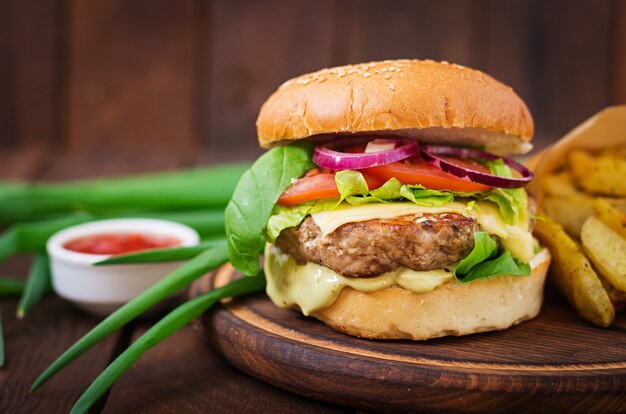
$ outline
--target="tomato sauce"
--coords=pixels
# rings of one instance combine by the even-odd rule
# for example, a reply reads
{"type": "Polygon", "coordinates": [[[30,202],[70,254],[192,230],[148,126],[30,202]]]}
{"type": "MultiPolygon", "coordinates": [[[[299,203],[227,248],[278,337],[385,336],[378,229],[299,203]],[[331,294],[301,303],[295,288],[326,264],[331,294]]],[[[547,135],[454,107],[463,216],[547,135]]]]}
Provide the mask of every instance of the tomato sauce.
{"type": "Polygon", "coordinates": [[[176,238],[168,236],[150,234],[132,233],[116,233],[112,234],[101,234],[79,238],[70,241],[65,243],[64,247],[69,250],[82,253],[105,255],[115,255],[129,253],[144,250],[158,248],[172,247],[181,245],[181,241],[176,238]]]}

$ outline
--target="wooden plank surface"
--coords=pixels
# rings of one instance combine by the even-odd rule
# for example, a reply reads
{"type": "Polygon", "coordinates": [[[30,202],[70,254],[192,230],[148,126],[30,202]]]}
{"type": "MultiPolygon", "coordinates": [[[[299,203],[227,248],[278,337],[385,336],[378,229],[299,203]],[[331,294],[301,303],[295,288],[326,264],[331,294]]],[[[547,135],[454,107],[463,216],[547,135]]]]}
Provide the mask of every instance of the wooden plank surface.
{"type": "Polygon", "coordinates": [[[67,110],[67,142],[71,148],[93,149],[99,147],[141,150],[147,146],[151,148],[191,148],[196,137],[192,118],[193,38],[193,1],[143,0],[130,2],[119,0],[112,1],[106,0],[90,1],[72,0],[70,6],[71,32],[69,50],[69,65],[71,72],[68,85],[69,103],[67,110]]]}
{"type": "Polygon", "coordinates": [[[329,65],[331,56],[332,32],[332,3],[328,0],[314,3],[302,1],[281,0],[269,2],[216,0],[202,12],[208,14],[207,22],[209,30],[206,34],[211,40],[201,52],[211,57],[202,61],[209,66],[201,68],[201,75],[208,76],[205,89],[200,91],[205,99],[201,105],[204,110],[200,115],[202,137],[210,151],[228,154],[257,147],[255,122],[261,104],[280,84],[291,77],[329,65]]]}
{"type": "MultiPolygon", "coordinates": [[[[114,386],[105,406],[104,413],[163,413],[167,412],[192,413],[317,413],[321,414],[342,413],[342,409],[291,394],[243,374],[230,365],[220,356],[208,348],[190,328],[186,327],[147,352],[142,357],[114,386]]],[[[135,331],[135,337],[141,335],[148,327],[143,326],[135,331]]]]}
{"type": "Polygon", "coordinates": [[[626,103],[626,3],[622,0],[611,0],[610,9],[609,46],[610,59],[609,62],[609,76],[607,85],[609,96],[609,102],[612,104],[626,103]]]}
{"type": "MultiPolygon", "coordinates": [[[[0,413],[37,412],[62,413],[68,412],[76,400],[95,377],[108,363],[119,337],[117,333],[112,335],[60,373],[33,396],[28,396],[28,388],[41,372],[72,344],[94,326],[98,321],[86,315],[58,297],[48,297],[21,320],[17,320],[14,315],[18,300],[2,300],[2,311],[7,363],[4,368],[0,369],[0,413]]],[[[25,277],[28,269],[28,260],[19,258],[0,265],[0,273],[25,277]]],[[[54,179],[59,177],[55,175],[56,164],[64,161],[58,159],[48,171],[40,175],[33,173],[40,168],[33,162],[30,171],[23,171],[24,178],[54,179]]],[[[18,153],[5,153],[4,156],[17,160],[21,159],[18,153]]]]}
{"type": "MultiPolygon", "coordinates": [[[[532,70],[535,101],[532,110],[537,130],[559,137],[607,105],[607,95],[609,6],[608,0],[593,1],[579,0],[568,2],[565,8],[562,3],[537,0],[533,4],[532,20],[527,23],[534,33],[530,45],[533,55],[530,63],[532,70]]],[[[511,16],[514,20],[520,16],[511,16]]]]}
{"type": "MultiPolygon", "coordinates": [[[[581,319],[560,295],[548,290],[542,310],[538,317],[505,330],[457,337],[451,336],[418,342],[406,340],[387,341],[360,339],[333,330],[314,318],[305,318],[297,311],[277,308],[263,292],[229,302],[203,315],[202,324],[212,345],[231,363],[256,377],[289,391],[337,404],[384,412],[402,412],[527,413],[582,412],[626,412],[626,344],[625,317],[620,316],[609,329],[601,329],[581,319]]],[[[242,276],[227,264],[217,272],[195,283],[191,290],[193,297],[242,276]]]]}
{"type": "Polygon", "coordinates": [[[8,146],[49,143],[57,136],[62,107],[58,104],[61,83],[60,63],[63,4],[57,0],[22,0],[0,0],[0,68],[0,144],[8,146]]]}
{"type": "Polygon", "coordinates": [[[20,143],[59,141],[73,148],[92,149],[107,146],[135,150],[146,146],[191,149],[196,142],[204,143],[211,152],[230,155],[256,147],[254,122],[260,105],[279,84],[293,76],[326,66],[375,59],[418,57],[449,60],[482,69],[514,87],[527,102],[536,119],[538,136],[557,137],[604,105],[626,102],[625,23],[624,1],[616,0],[587,1],[495,0],[396,1],[392,5],[380,0],[326,0],[312,4],[300,0],[236,1],[160,1],[0,0],[0,73],[0,144],[3,148],[20,143]]]}
{"type": "Polygon", "coordinates": [[[467,0],[458,1],[450,0],[433,2],[425,0],[419,1],[403,1],[391,3],[381,0],[357,0],[346,17],[347,23],[351,25],[350,42],[347,48],[348,53],[347,62],[353,63],[376,60],[406,58],[427,58],[437,60],[446,60],[469,65],[471,56],[471,23],[470,19],[471,1],[467,0]]]}
{"type": "MultiPolygon", "coordinates": [[[[97,324],[98,320],[86,314],[60,298],[48,297],[20,322],[14,317],[17,300],[2,300],[2,311],[8,364],[0,372],[0,413],[35,412],[66,413],[91,382],[110,361],[122,337],[118,331],[65,369],[32,396],[28,396],[28,388],[41,372],[73,343],[97,324]]],[[[9,159],[15,165],[30,165],[30,169],[21,171],[22,177],[52,181],[133,173],[174,168],[179,165],[181,157],[175,153],[131,154],[77,153],[57,155],[49,166],[41,165],[29,159],[34,158],[30,151],[3,153],[0,157],[0,178],[19,178],[8,164],[2,164],[2,159],[9,159]]],[[[29,261],[27,257],[21,257],[0,265],[0,274],[26,277],[29,261]]]]}
{"type": "Polygon", "coordinates": [[[15,69],[13,65],[6,62],[12,62],[14,50],[14,43],[13,26],[14,28],[13,14],[14,6],[13,1],[0,0],[0,63],[0,101],[0,144],[2,149],[16,144],[19,138],[17,130],[17,110],[15,106],[16,94],[17,94],[16,87],[14,80],[14,73],[15,69]]]}
{"type": "MultiPolygon", "coordinates": [[[[185,328],[163,343],[149,351],[120,379],[106,399],[100,402],[93,412],[197,412],[225,412],[338,413],[345,412],[340,408],[294,395],[261,382],[238,371],[207,347],[190,328],[185,328]]],[[[124,330],[113,335],[66,368],[33,396],[27,395],[27,390],[34,380],[54,359],[91,328],[99,322],[60,298],[48,297],[20,322],[14,316],[17,300],[3,300],[1,304],[5,331],[7,365],[0,372],[0,412],[23,413],[37,412],[66,413],[90,383],[127,344],[130,337],[138,338],[156,319],[141,321],[124,330]]],[[[203,158],[201,150],[197,152],[198,157],[190,161],[185,152],[120,153],[86,152],[61,153],[54,156],[51,162],[38,151],[22,151],[0,154],[0,177],[17,179],[25,177],[50,181],[116,175],[175,168],[183,163],[196,163],[203,158]],[[18,172],[13,166],[29,165],[18,172]]],[[[0,274],[25,277],[30,259],[25,255],[0,265],[0,274]]],[[[210,155],[204,155],[208,161],[214,161],[210,155]]]]}

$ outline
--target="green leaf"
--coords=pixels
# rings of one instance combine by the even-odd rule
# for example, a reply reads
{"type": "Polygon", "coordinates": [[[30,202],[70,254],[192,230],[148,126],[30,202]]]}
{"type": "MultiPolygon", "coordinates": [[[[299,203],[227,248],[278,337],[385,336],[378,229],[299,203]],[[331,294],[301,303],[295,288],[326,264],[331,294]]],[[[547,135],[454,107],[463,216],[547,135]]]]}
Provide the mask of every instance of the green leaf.
{"type": "Polygon", "coordinates": [[[297,227],[313,209],[314,203],[309,203],[307,204],[303,204],[291,207],[287,207],[276,205],[268,221],[265,231],[269,242],[273,243],[284,229],[292,227],[297,227]]]}
{"type": "Polygon", "coordinates": [[[474,232],[474,246],[472,250],[465,258],[458,262],[455,268],[455,275],[457,278],[461,278],[469,272],[476,265],[490,258],[497,252],[497,243],[491,238],[487,232],[474,232]]]}
{"type": "MultiPolygon", "coordinates": [[[[346,170],[336,173],[336,183],[341,195],[340,199],[332,198],[319,200],[305,203],[291,207],[276,206],[273,210],[265,230],[269,241],[273,242],[284,228],[297,227],[307,215],[322,211],[333,210],[342,205],[342,200],[353,206],[369,203],[382,203],[407,200],[419,205],[430,206],[441,206],[454,200],[456,192],[428,189],[420,185],[403,185],[395,178],[391,178],[380,187],[371,191],[368,190],[366,181],[361,173],[357,171],[346,170]]],[[[458,193],[464,198],[476,193],[458,193]]]]}
{"type": "MultiPolygon", "coordinates": [[[[483,199],[491,201],[498,205],[501,214],[506,223],[514,225],[526,219],[527,203],[527,196],[526,191],[522,188],[507,189],[501,188],[494,188],[482,196],[483,199]]],[[[492,174],[508,178],[514,177],[511,169],[504,163],[502,159],[486,162],[492,174]]]]}
{"type": "Polygon", "coordinates": [[[349,170],[344,170],[336,173],[335,176],[335,181],[340,194],[340,202],[350,196],[358,195],[363,196],[369,194],[369,189],[364,177],[360,172],[349,170]]]}
{"type": "Polygon", "coordinates": [[[265,285],[265,279],[262,273],[258,276],[239,279],[187,302],[181,305],[167,315],[153,326],[131,345],[104,370],[89,387],[72,408],[71,413],[85,413],[113,384],[127,370],[142,356],[145,351],[159,343],[200,315],[221,299],[239,296],[255,292],[263,289],[265,285]]]}
{"type": "Polygon", "coordinates": [[[505,249],[501,254],[494,259],[483,262],[472,268],[461,280],[464,283],[470,282],[482,278],[498,275],[529,276],[531,272],[530,264],[522,263],[518,260],[512,257],[511,253],[505,249]]]}
{"type": "Polygon", "coordinates": [[[34,383],[31,387],[30,393],[35,391],[44,383],[66,366],[103,339],[124,325],[156,304],[182,289],[194,280],[223,264],[228,260],[228,247],[224,241],[208,249],[203,253],[183,265],[144,292],[127,303],[110,315],[75,343],[56,360],[46,370],[34,383]]]}
{"type": "Polygon", "coordinates": [[[411,201],[416,204],[432,207],[433,206],[441,206],[454,200],[454,196],[452,192],[439,190],[427,189],[421,186],[413,186],[403,185],[400,190],[403,197],[411,201]]]}
{"type": "Polygon", "coordinates": [[[94,266],[113,265],[148,263],[156,263],[189,260],[195,257],[208,249],[220,243],[224,243],[226,240],[215,240],[203,242],[194,246],[177,247],[153,249],[114,256],[94,264],[94,266]]]}
{"type": "Polygon", "coordinates": [[[47,255],[43,254],[39,254],[35,256],[32,264],[26,286],[18,304],[16,315],[18,319],[22,319],[27,312],[40,302],[44,295],[51,287],[50,264],[47,255]]]}
{"type": "Polygon", "coordinates": [[[505,249],[499,254],[496,242],[485,232],[476,232],[474,235],[474,246],[471,252],[455,266],[454,273],[455,277],[462,283],[467,283],[482,278],[503,274],[517,276],[528,276],[530,273],[530,266],[512,257],[509,251],[505,249]]]}
{"type": "Polygon", "coordinates": [[[271,214],[279,197],[294,179],[301,177],[305,172],[313,167],[311,159],[312,148],[310,143],[298,143],[287,146],[274,147],[260,157],[242,176],[237,185],[234,193],[226,208],[225,217],[226,232],[231,264],[244,274],[249,276],[256,275],[259,269],[259,253],[263,246],[262,235],[266,227],[271,214]]]}
{"type": "Polygon", "coordinates": [[[402,196],[401,192],[402,184],[395,178],[391,178],[380,187],[371,191],[369,196],[383,200],[388,201],[401,198],[402,196]]]}

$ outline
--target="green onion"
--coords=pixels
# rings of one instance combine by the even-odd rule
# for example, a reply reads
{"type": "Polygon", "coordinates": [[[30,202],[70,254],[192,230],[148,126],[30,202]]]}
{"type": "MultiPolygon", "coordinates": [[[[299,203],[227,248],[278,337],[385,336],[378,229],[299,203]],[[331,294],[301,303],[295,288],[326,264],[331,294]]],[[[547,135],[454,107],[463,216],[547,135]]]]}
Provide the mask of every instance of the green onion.
{"type": "Polygon", "coordinates": [[[94,264],[95,266],[108,265],[136,264],[139,263],[156,263],[187,260],[192,259],[209,248],[219,243],[225,242],[223,238],[222,240],[206,241],[194,246],[163,248],[153,249],[125,254],[121,255],[117,255],[94,264]]]}
{"type": "Polygon", "coordinates": [[[131,345],[102,372],[79,399],[72,409],[70,413],[84,413],[111,387],[113,383],[137,361],[145,351],[156,345],[193,320],[221,299],[243,295],[261,290],[265,285],[265,279],[262,273],[255,277],[238,279],[224,286],[182,304],[159,321],[131,345]]]}
{"type": "Polygon", "coordinates": [[[4,261],[7,258],[15,255],[21,252],[19,241],[19,230],[13,227],[9,229],[0,235],[0,262],[4,261]]]}
{"type": "Polygon", "coordinates": [[[220,236],[224,236],[224,215],[223,210],[198,210],[167,212],[120,213],[119,215],[111,214],[99,215],[88,213],[78,213],[70,216],[28,223],[17,223],[0,235],[0,262],[19,253],[30,252],[44,252],[48,238],[58,231],[71,226],[101,219],[106,219],[130,217],[139,217],[160,219],[174,221],[187,225],[195,229],[203,238],[220,236]]]}
{"type": "Polygon", "coordinates": [[[21,279],[9,278],[2,277],[0,280],[0,297],[12,296],[21,295],[25,288],[26,281],[21,279]]]}
{"type": "Polygon", "coordinates": [[[94,219],[95,217],[89,214],[79,214],[69,217],[57,218],[41,221],[29,223],[21,223],[13,225],[4,233],[0,237],[0,262],[10,257],[19,253],[30,252],[43,252],[48,238],[58,231],[70,226],[80,224],[94,219]]]}
{"type": "Polygon", "coordinates": [[[150,211],[224,207],[228,203],[241,174],[248,168],[249,164],[232,164],[221,166],[121,178],[101,179],[59,184],[0,184],[0,225],[5,225],[20,221],[30,221],[75,211],[85,211],[99,213],[113,213],[152,210],[150,211]]]}
{"type": "Polygon", "coordinates": [[[228,249],[225,242],[221,242],[210,248],[182,266],[110,315],[75,343],[62,355],[48,367],[44,373],[37,379],[31,387],[30,392],[34,392],[46,381],[97,343],[134,318],[166,298],[185,287],[194,280],[228,261],[228,249]]]}
{"type": "Polygon", "coordinates": [[[18,319],[22,319],[26,313],[36,305],[50,288],[51,284],[49,258],[44,254],[38,254],[34,259],[32,264],[26,286],[23,292],[18,305],[16,314],[18,319]]]}

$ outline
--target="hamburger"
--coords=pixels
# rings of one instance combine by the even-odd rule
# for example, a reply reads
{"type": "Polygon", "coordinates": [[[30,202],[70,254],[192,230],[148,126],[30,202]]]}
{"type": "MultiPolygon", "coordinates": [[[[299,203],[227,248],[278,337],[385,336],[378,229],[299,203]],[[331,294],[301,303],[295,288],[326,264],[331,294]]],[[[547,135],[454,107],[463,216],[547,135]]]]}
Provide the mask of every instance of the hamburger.
{"type": "MultiPolygon", "coordinates": [[[[532,200],[524,188],[533,174],[505,155],[526,153],[532,148],[533,120],[525,104],[511,88],[476,70],[444,62],[413,60],[392,60],[324,69],[286,81],[262,106],[257,122],[259,144],[266,149],[293,146],[309,149],[298,161],[284,161],[279,167],[302,163],[301,175],[290,178],[287,188],[280,192],[268,218],[262,217],[266,244],[264,262],[268,296],[279,307],[299,309],[304,315],[316,317],[334,329],[358,337],[382,339],[423,339],[504,329],[537,315],[542,304],[543,286],[551,255],[532,237],[532,200]]],[[[231,252],[238,251],[238,238],[230,234],[231,252]]]]}

